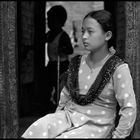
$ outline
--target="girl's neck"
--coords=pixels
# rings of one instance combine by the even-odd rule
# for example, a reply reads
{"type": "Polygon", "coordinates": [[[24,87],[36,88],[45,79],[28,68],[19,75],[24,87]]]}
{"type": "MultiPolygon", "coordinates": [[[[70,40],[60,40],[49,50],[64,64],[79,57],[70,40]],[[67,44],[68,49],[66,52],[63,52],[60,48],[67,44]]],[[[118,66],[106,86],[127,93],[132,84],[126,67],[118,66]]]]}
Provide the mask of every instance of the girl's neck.
{"type": "Polygon", "coordinates": [[[90,51],[92,52],[88,54],[90,55],[87,56],[87,61],[91,68],[92,66],[93,68],[93,64],[94,66],[97,65],[103,60],[107,58],[108,58],[109,52],[108,48],[106,47],[100,50],[95,52],[94,51],[90,51]]]}

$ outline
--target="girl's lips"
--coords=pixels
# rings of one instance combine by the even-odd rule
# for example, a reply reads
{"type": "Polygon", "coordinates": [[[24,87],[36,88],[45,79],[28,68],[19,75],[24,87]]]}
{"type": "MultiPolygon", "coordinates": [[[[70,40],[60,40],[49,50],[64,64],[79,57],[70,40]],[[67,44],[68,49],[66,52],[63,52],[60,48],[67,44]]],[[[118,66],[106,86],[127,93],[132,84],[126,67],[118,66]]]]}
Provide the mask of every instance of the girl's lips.
{"type": "Polygon", "coordinates": [[[89,44],[85,42],[83,43],[86,48],[89,44]]]}

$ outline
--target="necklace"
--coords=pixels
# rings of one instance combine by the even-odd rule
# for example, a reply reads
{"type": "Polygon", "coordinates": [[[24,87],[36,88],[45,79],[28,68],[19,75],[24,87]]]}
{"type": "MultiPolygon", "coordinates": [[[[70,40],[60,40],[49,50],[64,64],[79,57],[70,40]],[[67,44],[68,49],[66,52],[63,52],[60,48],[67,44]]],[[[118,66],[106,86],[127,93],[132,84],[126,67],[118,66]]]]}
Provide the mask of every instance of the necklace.
{"type": "Polygon", "coordinates": [[[99,63],[105,62],[108,58],[110,55],[110,53],[108,53],[105,58],[102,59],[99,63]]]}
{"type": "Polygon", "coordinates": [[[69,90],[71,99],[76,103],[80,105],[87,105],[93,103],[96,99],[101,93],[103,90],[105,86],[108,82],[112,76],[114,72],[118,66],[124,63],[125,62],[116,55],[111,55],[107,61],[105,63],[98,74],[95,81],[93,82],[86,95],[83,95],[79,94],[79,89],[78,76],[78,72],[81,60],[81,55],[74,57],[71,62],[69,66],[69,70],[67,79],[66,86],[68,89],[69,90]]]}
{"type": "Polygon", "coordinates": [[[99,62],[98,63],[93,65],[94,64],[90,65],[91,64],[87,61],[88,57],[87,55],[86,59],[86,62],[90,69],[91,69],[91,73],[92,73],[94,69],[98,66],[102,64],[110,57],[110,53],[109,53],[104,57],[106,58],[104,58],[99,62]]]}

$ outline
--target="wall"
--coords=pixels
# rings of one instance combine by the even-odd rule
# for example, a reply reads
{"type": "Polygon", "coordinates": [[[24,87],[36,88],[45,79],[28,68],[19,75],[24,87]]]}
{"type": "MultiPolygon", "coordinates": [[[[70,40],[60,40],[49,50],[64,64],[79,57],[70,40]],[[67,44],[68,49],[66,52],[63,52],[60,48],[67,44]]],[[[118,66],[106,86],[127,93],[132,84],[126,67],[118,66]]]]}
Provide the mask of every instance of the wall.
{"type": "Polygon", "coordinates": [[[137,116],[135,125],[134,134],[133,138],[140,138],[140,103],[140,38],[139,40],[140,36],[140,2],[136,1],[137,2],[132,2],[133,1],[129,2],[125,2],[125,14],[126,24],[125,28],[126,32],[125,31],[126,36],[125,41],[125,57],[129,64],[130,69],[132,74],[134,86],[135,93],[136,97],[137,107],[137,116]]]}
{"type": "Polygon", "coordinates": [[[20,63],[21,77],[21,83],[28,83],[33,82],[34,76],[34,60],[33,62],[34,56],[34,24],[34,2],[31,2],[21,1],[21,17],[21,21],[19,21],[20,26],[21,30],[20,35],[21,33],[20,42],[20,46],[19,50],[20,54],[20,63]]]}
{"type": "Polygon", "coordinates": [[[18,90],[17,68],[18,57],[17,56],[17,37],[16,30],[17,32],[16,14],[17,16],[16,10],[17,6],[16,2],[9,1],[3,1],[1,2],[0,3],[0,138],[17,138],[18,136],[18,100],[17,96],[18,90]]]}

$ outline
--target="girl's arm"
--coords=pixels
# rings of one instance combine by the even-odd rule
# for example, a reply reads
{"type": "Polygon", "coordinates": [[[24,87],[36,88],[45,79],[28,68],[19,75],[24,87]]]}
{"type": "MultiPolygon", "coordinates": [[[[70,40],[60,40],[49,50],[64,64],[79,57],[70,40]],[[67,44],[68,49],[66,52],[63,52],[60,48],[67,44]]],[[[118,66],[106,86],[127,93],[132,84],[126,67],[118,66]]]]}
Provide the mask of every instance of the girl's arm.
{"type": "Polygon", "coordinates": [[[125,138],[130,135],[131,132],[133,128],[136,118],[136,111],[137,111],[136,107],[136,103],[135,94],[133,88],[133,82],[128,65],[129,64],[125,64],[127,63],[120,65],[116,70],[113,77],[114,84],[115,96],[120,106],[120,108],[119,113],[120,117],[118,125],[113,133],[112,139],[113,138],[125,138]]]}
{"type": "Polygon", "coordinates": [[[66,104],[70,99],[70,96],[68,91],[66,87],[64,85],[64,87],[61,92],[60,94],[60,98],[58,107],[57,107],[56,111],[63,110],[66,104]]]}

